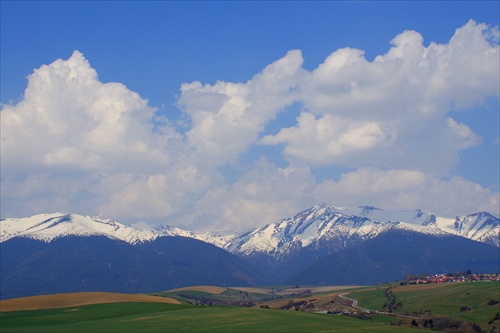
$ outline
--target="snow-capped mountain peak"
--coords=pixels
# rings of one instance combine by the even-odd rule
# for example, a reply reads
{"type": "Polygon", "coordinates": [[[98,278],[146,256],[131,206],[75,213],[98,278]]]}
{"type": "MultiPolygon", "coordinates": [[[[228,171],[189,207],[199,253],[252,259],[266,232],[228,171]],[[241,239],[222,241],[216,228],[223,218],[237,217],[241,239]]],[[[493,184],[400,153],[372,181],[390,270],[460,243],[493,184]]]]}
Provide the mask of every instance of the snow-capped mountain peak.
{"type": "Polygon", "coordinates": [[[157,237],[155,234],[145,231],[136,229],[113,220],[105,218],[101,216],[91,217],[73,214],[52,213],[54,214],[41,214],[26,218],[14,219],[5,219],[1,221],[1,226],[0,243],[14,237],[26,237],[49,242],[56,238],[64,236],[92,236],[99,235],[122,240],[132,244],[151,240],[157,237]]]}
{"type": "Polygon", "coordinates": [[[463,216],[458,216],[454,219],[438,218],[437,223],[438,227],[450,233],[482,242],[494,244],[500,247],[499,232],[499,219],[491,214],[486,212],[480,212],[476,213],[463,216]]]}
{"type": "Polygon", "coordinates": [[[498,235],[499,229],[499,219],[488,213],[478,213],[456,218],[455,220],[440,218],[433,214],[420,209],[404,211],[387,211],[373,207],[363,206],[355,208],[337,207],[324,204],[320,204],[299,213],[290,218],[283,219],[276,223],[267,225],[253,230],[233,239],[224,247],[231,252],[246,255],[258,253],[265,253],[272,256],[278,260],[297,249],[309,246],[317,247],[326,242],[333,247],[341,248],[360,241],[374,238],[384,232],[391,230],[404,230],[427,234],[440,235],[454,234],[475,240],[500,246],[498,235]]]}
{"type": "Polygon", "coordinates": [[[58,237],[71,236],[104,236],[113,239],[118,239],[133,244],[151,241],[158,237],[173,236],[177,236],[193,238],[222,247],[235,235],[225,235],[217,233],[208,233],[196,234],[192,232],[175,227],[166,225],[155,226],[150,230],[144,230],[125,225],[114,220],[101,216],[85,216],[74,214],[53,213],[51,214],[40,214],[25,218],[8,218],[0,221],[0,243],[15,237],[25,237],[50,242],[58,237]]]}
{"type": "Polygon", "coordinates": [[[54,213],[37,215],[30,217],[17,219],[9,218],[0,221],[0,243],[15,237],[26,237],[49,242],[58,237],[99,235],[121,240],[133,244],[151,241],[163,236],[179,236],[197,239],[225,249],[232,253],[246,255],[257,253],[267,254],[279,259],[298,249],[310,246],[318,248],[327,243],[333,249],[337,249],[366,240],[374,238],[388,230],[404,230],[427,234],[440,235],[452,234],[478,241],[500,246],[499,233],[499,218],[485,212],[456,217],[454,219],[438,217],[433,214],[420,209],[404,211],[388,211],[368,206],[363,206],[355,208],[337,207],[325,204],[320,204],[303,211],[289,218],[251,230],[238,236],[212,232],[207,232],[199,234],[171,226],[157,226],[149,230],[141,230],[101,216],[92,217],[73,214],[54,213]]]}

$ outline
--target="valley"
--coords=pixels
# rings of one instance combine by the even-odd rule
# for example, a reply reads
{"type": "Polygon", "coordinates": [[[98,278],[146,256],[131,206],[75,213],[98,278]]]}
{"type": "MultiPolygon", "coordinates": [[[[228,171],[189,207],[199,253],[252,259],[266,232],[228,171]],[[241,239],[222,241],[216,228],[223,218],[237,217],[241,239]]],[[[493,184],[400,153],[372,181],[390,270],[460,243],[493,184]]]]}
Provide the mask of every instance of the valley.
{"type": "MultiPolygon", "coordinates": [[[[487,281],[446,284],[418,285],[402,285],[395,283],[361,287],[327,286],[317,288],[276,286],[248,288],[226,288],[214,286],[193,286],[145,295],[129,295],[120,301],[102,304],[103,295],[98,293],[85,295],[89,301],[85,304],[77,303],[78,295],[72,294],[38,296],[51,302],[45,302],[45,309],[34,310],[8,309],[5,305],[16,300],[0,300],[0,331],[5,332],[132,332],[136,331],[149,332],[171,331],[208,332],[302,332],[309,331],[342,332],[388,332],[445,331],[453,327],[464,332],[498,332],[500,320],[496,313],[500,311],[499,294],[500,282],[487,281]],[[387,309],[387,290],[401,306],[396,309],[387,309]],[[61,308],[59,300],[75,299],[75,303],[61,308]],[[235,306],[235,301],[252,300],[253,304],[235,306]],[[166,303],[155,302],[151,299],[161,300],[165,299],[166,303]],[[203,299],[206,303],[196,302],[203,299]],[[90,302],[95,296],[95,303],[90,302]]],[[[29,297],[22,302],[27,306],[35,298],[29,297]]]]}

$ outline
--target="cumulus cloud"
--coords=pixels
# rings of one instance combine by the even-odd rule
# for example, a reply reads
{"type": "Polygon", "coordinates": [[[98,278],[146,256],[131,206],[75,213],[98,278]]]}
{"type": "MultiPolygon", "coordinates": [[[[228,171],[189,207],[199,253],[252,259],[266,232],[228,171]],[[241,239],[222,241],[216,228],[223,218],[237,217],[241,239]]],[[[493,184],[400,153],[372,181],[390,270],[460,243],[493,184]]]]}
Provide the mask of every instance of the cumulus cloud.
{"type": "Polygon", "coordinates": [[[194,152],[194,157],[198,162],[209,163],[213,165],[222,165],[244,152],[251,143],[255,142],[269,120],[273,120],[278,112],[298,98],[299,87],[307,73],[302,67],[303,58],[299,50],[288,51],[284,57],[271,64],[245,84],[239,83],[231,83],[220,81],[213,85],[196,82],[181,85],[181,95],[178,102],[182,110],[192,118],[192,126],[187,134],[188,140],[194,152]]]}
{"type": "Polygon", "coordinates": [[[151,211],[147,216],[167,217],[171,203],[163,202],[160,195],[167,190],[158,188],[166,183],[162,171],[183,168],[178,161],[183,139],[163,119],[158,119],[159,127],[154,128],[152,122],[156,118],[155,109],[149,106],[147,101],[120,83],[101,83],[96,72],[80,52],[75,51],[67,61],[60,59],[36,69],[29,77],[23,100],[16,105],[6,105],[2,110],[2,185],[5,198],[2,207],[8,211],[14,206],[25,207],[14,209],[22,214],[42,212],[47,210],[86,211],[91,215],[97,209],[123,217],[122,212],[138,209],[133,217],[145,215],[138,204],[151,211]]]}
{"type": "Polygon", "coordinates": [[[499,58],[498,29],[471,21],[457,31],[447,44],[423,44],[423,37],[415,31],[406,31],[395,37],[387,53],[368,61],[361,50],[347,48],[335,51],[313,71],[304,70],[301,50],[292,50],[244,83],[219,81],[214,84],[182,83],[178,104],[189,124],[187,130],[178,128],[166,118],[161,118],[147,100],[120,83],[100,83],[96,72],[80,52],[75,51],[67,61],[61,59],[37,69],[30,75],[23,99],[15,105],[3,105],[1,112],[2,216],[24,216],[43,212],[64,211],[91,215],[102,214],[126,223],[142,222],[170,224],[195,230],[241,230],[273,222],[320,202],[349,206],[370,205],[388,209],[427,209],[439,214],[457,214],[485,210],[498,214],[499,195],[461,177],[448,178],[448,173],[457,162],[461,150],[482,144],[480,134],[450,116],[450,110],[471,107],[499,94],[499,58]],[[285,117],[292,103],[304,107],[293,127],[280,127],[279,117],[285,117]],[[348,170],[338,179],[317,180],[316,165],[326,170],[340,166],[348,170]],[[267,146],[280,146],[284,157],[279,164],[267,146]],[[272,134],[266,127],[272,120],[277,132],[272,134]],[[245,162],[243,154],[252,154],[251,163],[245,162]]]}
{"type": "Polygon", "coordinates": [[[374,206],[384,209],[393,210],[408,210],[422,207],[431,212],[438,212],[443,215],[453,217],[459,214],[467,214],[478,211],[487,211],[499,215],[499,193],[493,193],[477,184],[459,177],[444,180],[417,170],[383,170],[371,167],[364,167],[351,172],[344,173],[338,181],[328,180],[316,186],[316,195],[319,201],[335,202],[339,205],[348,206],[359,206],[367,202],[374,206]]]}
{"type": "Polygon", "coordinates": [[[386,54],[377,56],[372,63],[365,59],[361,50],[346,48],[334,52],[313,72],[304,87],[303,102],[306,108],[293,127],[283,129],[276,134],[263,137],[262,144],[285,144],[284,152],[286,156],[318,165],[339,164],[358,167],[368,164],[392,168],[416,168],[443,175],[456,164],[458,151],[482,142],[465,124],[459,124],[448,116],[450,111],[483,102],[486,97],[499,95],[499,44],[490,44],[485,36],[496,30],[470,20],[464,27],[458,28],[448,44],[440,45],[432,43],[426,48],[423,44],[423,37],[415,31],[406,31],[392,39],[392,47],[386,54]]]}
{"type": "Polygon", "coordinates": [[[316,185],[314,177],[307,166],[290,165],[284,168],[279,168],[265,159],[261,159],[254,164],[250,170],[232,184],[222,184],[209,189],[201,199],[197,202],[193,213],[189,215],[190,224],[200,227],[204,230],[209,230],[215,228],[215,230],[240,231],[273,222],[296,213],[300,209],[305,209],[315,204],[312,194],[316,185]]]}
{"type": "Polygon", "coordinates": [[[137,94],[119,83],[102,83],[98,80],[96,72],[80,52],[75,51],[68,60],[59,59],[49,65],[45,65],[36,70],[29,77],[23,100],[15,106],[7,105],[2,110],[2,152],[7,171],[13,171],[24,165],[38,168],[55,167],[65,167],[75,169],[102,170],[117,170],[137,172],[154,166],[158,169],[167,165],[170,159],[168,148],[170,140],[176,137],[174,130],[160,136],[152,133],[150,123],[155,111],[137,94]]]}
{"type": "Polygon", "coordinates": [[[366,159],[366,151],[370,149],[372,154],[376,154],[375,149],[391,146],[392,142],[397,135],[396,128],[393,124],[386,124],[375,121],[359,121],[331,115],[326,115],[318,119],[313,114],[303,111],[297,119],[297,126],[283,129],[276,135],[267,135],[260,142],[264,144],[273,144],[286,143],[284,153],[289,156],[308,161],[317,165],[348,163],[349,159],[357,154],[366,159]]]}

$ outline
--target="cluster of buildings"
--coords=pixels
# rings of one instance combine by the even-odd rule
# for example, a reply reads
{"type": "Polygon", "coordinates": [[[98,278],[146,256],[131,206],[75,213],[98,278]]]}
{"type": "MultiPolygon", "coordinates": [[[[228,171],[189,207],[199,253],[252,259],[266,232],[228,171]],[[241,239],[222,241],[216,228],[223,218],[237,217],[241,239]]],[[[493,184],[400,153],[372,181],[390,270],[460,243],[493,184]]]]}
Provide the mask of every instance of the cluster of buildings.
{"type": "Polygon", "coordinates": [[[448,274],[437,274],[432,276],[428,276],[414,279],[401,283],[403,284],[413,285],[420,284],[443,283],[471,282],[482,281],[500,281],[500,277],[497,272],[497,274],[466,274],[462,275],[448,274]]]}

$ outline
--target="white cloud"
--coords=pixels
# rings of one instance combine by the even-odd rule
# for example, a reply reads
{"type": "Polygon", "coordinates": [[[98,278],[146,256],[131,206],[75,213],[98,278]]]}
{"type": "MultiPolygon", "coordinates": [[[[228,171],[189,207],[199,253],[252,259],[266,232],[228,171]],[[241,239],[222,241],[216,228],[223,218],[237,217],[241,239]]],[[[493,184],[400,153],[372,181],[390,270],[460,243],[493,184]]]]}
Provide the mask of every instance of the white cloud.
{"type": "Polygon", "coordinates": [[[318,165],[349,163],[349,159],[356,155],[366,157],[366,151],[370,150],[372,154],[376,153],[373,149],[390,146],[397,134],[392,124],[384,124],[374,121],[365,122],[329,115],[325,115],[317,120],[313,114],[303,111],[297,119],[297,127],[283,129],[276,135],[265,136],[260,142],[264,144],[272,144],[287,143],[284,153],[289,156],[311,162],[318,165]]]}
{"type": "Polygon", "coordinates": [[[173,131],[159,135],[152,134],[150,121],[156,111],[147,105],[147,101],[120,83],[102,83],[98,81],[97,74],[80,52],[76,51],[68,60],[57,60],[53,63],[36,69],[28,78],[28,83],[23,100],[15,106],[5,106],[2,110],[2,151],[6,165],[14,169],[20,166],[52,167],[63,166],[76,169],[101,170],[124,170],[138,172],[144,169],[165,167],[170,160],[168,149],[169,142],[176,137],[173,131]]]}
{"type": "Polygon", "coordinates": [[[354,206],[369,205],[388,210],[408,210],[417,208],[423,208],[429,211],[452,217],[461,214],[467,214],[479,211],[486,211],[499,215],[499,192],[495,193],[463,178],[457,177],[448,180],[444,180],[417,170],[383,170],[370,167],[365,167],[343,174],[339,181],[328,180],[318,185],[316,189],[316,194],[318,201],[333,202],[337,205],[348,206],[354,206]]]}
{"type": "MultiPolygon", "coordinates": [[[[360,50],[346,48],[334,52],[311,73],[303,68],[301,50],[292,50],[244,83],[218,81],[214,85],[197,82],[182,84],[178,103],[190,126],[179,131],[166,118],[160,118],[146,100],[120,83],[102,83],[86,59],[76,50],[69,59],[42,66],[29,76],[24,98],[18,104],[2,106],[1,130],[2,215],[17,216],[58,211],[105,215],[125,223],[143,222],[164,223],[197,230],[231,230],[236,231],[273,222],[319,202],[350,206],[371,205],[389,209],[427,209],[439,214],[457,214],[485,210],[498,214],[498,194],[462,178],[443,179],[456,163],[461,150],[480,144],[482,139],[467,126],[449,117],[453,108],[467,108],[499,93],[499,63],[498,30],[471,21],[457,31],[448,44],[423,46],[423,37],[415,31],[406,31],[394,38],[392,49],[369,63],[360,50]],[[304,107],[295,125],[264,136],[267,124],[278,116],[286,117],[287,107],[294,103],[304,107]],[[328,179],[318,183],[312,167],[318,165],[326,169],[339,166],[352,168],[338,179],[328,179]],[[264,145],[281,145],[288,164],[278,167],[264,145]],[[253,155],[248,165],[241,156],[250,150],[253,155]],[[232,175],[224,174],[229,163],[234,169],[232,175]]],[[[280,126],[278,118],[272,127],[280,126]]]]}
{"type": "Polygon", "coordinates": [[[323,202],[339,206],[355,207],[365,205],[369,205],[389,210],[406,210],[420,208],[448,217],[480,211],[486,211],[499,215],[499,193],[494,193],[474,183],[459,177],[444,180],[417,170],[383,170],[371,167],[367,167],[344,173],[338,181],[328,180],[318,183],[308,166],[290,165],[285,168],[280,168],[264,160],[256,163],[251,170],[231,185],[225,184],[211,187],[193,207],[192,212],[184,215],[183,221],[189,229],[240,231],[274,222],[294,214],[315,204],[323,202]]]}
{"type": "Polygon", "coordinates": [[[304,85],[303,102],[306,110],[297,120],[297,125],[265,137],[261,142],[265,144],[285,144],[284,153],[291,159],[296,159],[318,165],[339,164],[358,167],[369,164],[392,168],[415,168],[444,175],[457,163],[457,155],[460,150],[477,144],[482,141],[464,124],[460,124],[447,116],[453,108],[465,108],[484,101],[487,96],[499,96],[499,47],[488,43],[486,35],[495,30],[471,20],[463,27],[458,29],[448,44],[440,45],[432,43],[426,48],[421,35],[413,31],[405,31],[392,40],[393,47],[385,54],[377,57],[373,62],[366,61],[361,50],[347,48],[336,51],[311,73],[310,78],[304,85]]]}
{"type": "Polygon", "coordinates": [[[6,211],[12,210],[22,214],[37,213],[45,211],[80,211],[92,214],[107,211],[114,217],[134,217],[144,214],[138,203],[144,204],[144,210],[151,210],[146,216],[167,217],[169,203],[162,202],[161,196],[167,189],[160,189],[165,176],[162,172],[180,167],[179,159],[183,139],[168,124],[159,119],[159,128],[154,129],[152,122],[155,117],[155,109],[149,106],[147,101],[120,83],[103,83],[98,80],[97,74],[80,52],[75,51],[68,60],[59,59],[48,65],[43,65],[28,77],[28,84],[22,101],[16,105],[6,105],[2,110],[2,191],[10,205],[1,205],[6,211]],[[137,209],[137,214],[131,214],[132,209],[137,209]]]}
{"type": "Polygon", "coordinates": [[[126,174],[112,174],[103,179],[99,187],[99,192],[107,191],[106,200],[100,203],[99,210],[101,214],[123,220],[134,221],[141,220],[164,224],[168,222],[177,226],[188,225],[189,221],[185,216],[189,215],[196,203],[206,191],[222,183],[222,178],[216,171],[200,170],[192,165],[183,165],[179,162],[171,168],[161,173],[140,175],[126,174]]]}
{"type": "Polygon", "coordinates": [[[297,98],[298,87],[304,79],[306,73],[302,66],[303,59],[300,51],[294,50],[288,52],[286,56],[271,64],[245,84],[241,83],[229,83],[220,81],[213,85],[203,85],[197,82],[182,85],[181,89],[182,93],[178,101],[183,111],[192,118],[192,127],[187,134],[188,140],[194,151],[194,158],[200,163],[207,163],[213,165],[222,165],[229,161],[233,160],[240,154],[245,151],[250,144],[255,142],[268,121],[275,118],[276,114],[286,106],[290,104],[297,98]]]}
{"type": "Polygon", "coordinates": [[[304,209],[315,204],[312,194],[316,185],[314,178],[308,167],[291,165],[285,168],[279,168],[263,158],[253,165],[250,171],[246,173],[231,185],[223,184],[210,188],[196,204],[194,211],[188,218],[192,226],[197,226],[205,230],[218,230],[239,231],[274,222],[284,217],[294,214],[300,209],[304,209]]]}

